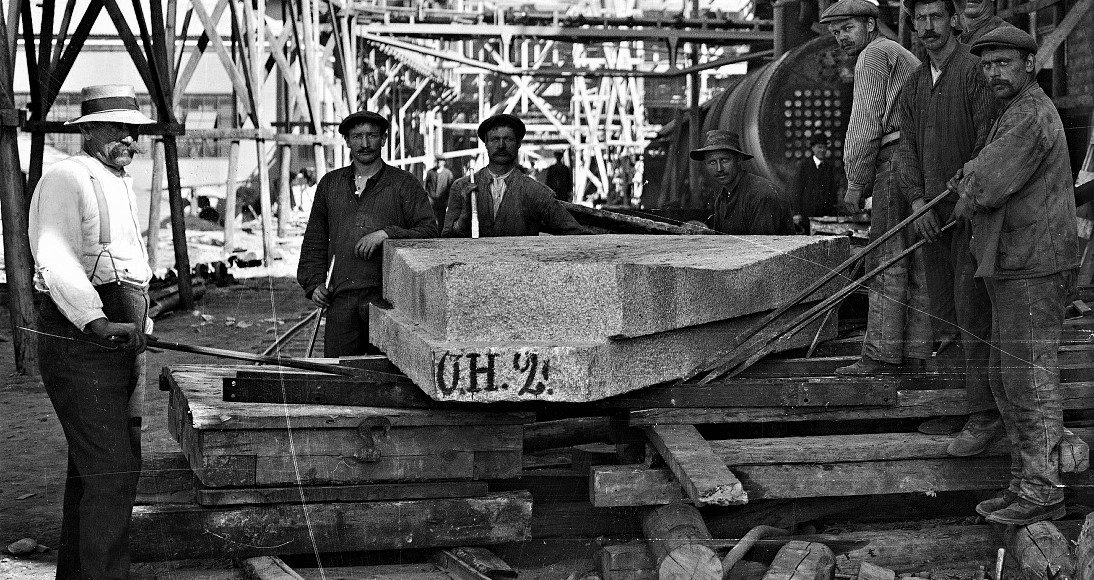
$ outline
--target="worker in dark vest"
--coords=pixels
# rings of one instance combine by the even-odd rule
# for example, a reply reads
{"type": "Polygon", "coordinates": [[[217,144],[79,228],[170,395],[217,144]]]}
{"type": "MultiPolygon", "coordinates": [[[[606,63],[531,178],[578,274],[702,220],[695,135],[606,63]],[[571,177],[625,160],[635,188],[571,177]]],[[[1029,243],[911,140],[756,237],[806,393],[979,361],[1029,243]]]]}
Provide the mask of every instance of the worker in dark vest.
{"type": "Polygon", "coordinates": [[[692,160],[702,162],[704,171],[708,178],[719,186],[719,192],[714,202],[714,213],[707,223],[711,228],[723,233],[741,235],[763,235],[792,234],[794,230],[788,206],[782,194],[774,184],[764,178],[745,171],[740,165],[753,157],[741,149],[737,134],[722,130],[707,131],[704,147],[689,152],[692,160]]]}
{"type": "Polygon", "coordinates": [[[35,288],[40,291],[38,358],[42,381],[63,429],[68,445],[68,463],[57,566],[57,579],[128,578],[130,562],[129,525],[141,467],[140,438],[146,335],[151,329],[147,289],[152,273],[138,223],[132,177],[124,169],[132,162],[139,126],[154,122],[140,112],[133,87],[126,85],[103,85],[83,88],[80,116],[65,123],[77,126],[82,134],[82,152],[51,166],[37,184],[30,205],[28,234],[35,263],[35,288]]]}
{"type": "Polygon", "coordinates": [[[515,236],[533,236],[543,232],[559,235],[589,234],[558,201],[551,189],[528,176],[518,168],[519,149],[526,132],[524,122],[511,114],[498,114],[483,121],[478,128],[478,135],[485,145],[489,161],[489,165],[470,176],[461,177],[453,184],[442,237],[473,237],[471,195],[474,195],[477,214],[478,235],[482,237],[515,236]]]}
{"type": "Polygon", "coordinates": [[[338,125],[352,156],[352,165],[328,172],[317,185],[307,226],[302,241],[297,278],[305,293],[316,305],[327,309],[327,320],[324,338],[324,353],[328,357],[379,353],[368,341],[368,305],[382,298],[382,247],[385,240],[436,237],[437,227],[429,198],[418,179],[408,172],[385,163],[380,156],[391,125],[387,119],[373,112],[361,111],[348,116],[338,125]]]}

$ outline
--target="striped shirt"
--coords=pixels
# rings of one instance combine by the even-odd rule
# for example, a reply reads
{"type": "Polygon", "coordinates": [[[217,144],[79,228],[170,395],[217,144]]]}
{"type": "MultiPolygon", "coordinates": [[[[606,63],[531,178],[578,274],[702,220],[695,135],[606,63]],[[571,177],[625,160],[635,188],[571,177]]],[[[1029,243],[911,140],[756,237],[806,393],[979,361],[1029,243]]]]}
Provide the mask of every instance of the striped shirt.
{"type": "Polygon", "coordinates": [[[874,181],[876,160],[883,136],[901,130],[897,106],[898,95],[905,82],[920,64],[917,58],[895,41],[879,36],[869,43],[859,54],[855,63],[852,110],[845,139],[844,156],[848,188],[863,191],[874,181]]]}

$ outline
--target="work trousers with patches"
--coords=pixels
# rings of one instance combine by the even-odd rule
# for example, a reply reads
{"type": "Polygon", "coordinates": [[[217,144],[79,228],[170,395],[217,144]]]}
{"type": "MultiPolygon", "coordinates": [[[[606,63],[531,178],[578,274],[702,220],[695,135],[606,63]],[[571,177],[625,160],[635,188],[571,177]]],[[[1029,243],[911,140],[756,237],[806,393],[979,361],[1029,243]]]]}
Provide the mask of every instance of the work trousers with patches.
{"type": "Polygon", "coordinates": [[[990,364],[990,386],[1000,411],[1011,446],[1011,491],[1036,504],[1049,506],[1063,500],[1063,493],[1058,460],[1058,448],[1063,428],[1063,408],[1059,382],[1058,351],[1071,272],[1029,279],[985,279],[991,302],[992,321],[990,364]]]}
{"type": "MultiPolygon", "coordinates": [[[[867,331],[863,345],[863,354],[875,360],[899,365],[906,358],[929,359],[932,353],[932,339],[926,281],[922,251],[917,250],[874,277],[870,283],[867,331]]],[[[909,205],[899,191],[893,156],[897,147],[893,144],[882,148],[877,157],[875,179],[872,191],[871,238],[875,239],[910,215],[909,205]]],[[[866,257],[866,269],[871,270],[906,249],[911,239],[910,228],[891,237],[866,257]]]]}
{"type": "MultiPolygon", "coordinates": [[[[130,418],[130,401],[142,372],[144,357],[81,331],[65,318],[50,299],[43,297],[39,313],[39,370],[48,395],[58,416],[68,444],[67,471],[57,569],[57,580],[109,580],[129,578],[130,554],[129,525],[141,467],[140,425],[130,418]]],[[[104,313],[111,322],[137,322],[143,327],[148,307],[147,295],[144,290],[116,284],[107,284],[96,288],[104,304],[104,313]]]]}
{"type": "Polygon", "coordinates": [[[382,299],[381,287],[369,287],[369,288],[339,292],[330,298],[330,305],[326,311],[326,327],[324,335],[324,355],[333,358],[344,356],[371,354],[380,354],[379,350],[369,342],[369,305],[382,299]]]}
{"type": "MultiPolygon", "coordinates": [[[[991,303],[983,280],[975,277],[976,262],[970,250],[971,226],[969,220],[960,220],[951,229],[941,233],[935,242],[924,245],[924,261],[931,266],[925,270],[932,320],[936,335],[956,335],[960,336],[961,364],[959,369],[941,369],[963,374],[967,398],[967,413],[973,413],[996,410],[996,405],[989,383],[988,375],[991,333],[991,303]]],[[[955,205],[946,201],[935,207],[935,213],[942,224],[948,221],[955,205]]],[[[953,359],[940,357],[940,365],[953,359]]]]}

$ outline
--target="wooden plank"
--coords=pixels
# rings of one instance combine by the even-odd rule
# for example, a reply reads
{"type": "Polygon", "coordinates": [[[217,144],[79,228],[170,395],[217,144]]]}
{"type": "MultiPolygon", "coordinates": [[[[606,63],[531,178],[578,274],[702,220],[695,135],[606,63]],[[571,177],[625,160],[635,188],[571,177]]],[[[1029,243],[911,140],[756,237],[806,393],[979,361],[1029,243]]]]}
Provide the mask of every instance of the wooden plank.
{"type": "Polygon", "coordinates": [[[296,376],[284,373],[281,378],[224,377],[222,384],[223,401],[257,403],[340,405],[375,407],[428,408],[445,408],[445,404],[431,399],[418,386],[406,379],[382,379],[374,381],[366,381],[353,378],[312,375],[296,376]]]}
{"type": "MultiPolygon", "coordinates": [[[[822,408],[780,408],[776,407],[754,408],[737,407],[698,409],[680,409],[658,408],[632,410],[629,414],[630,425],[640,426],[660,424],[686,424],[772,422],[867,420],[965,415],[966,397],[963,389],[935,389],[931,390],[898,390],[896,404],[891,407],[865,408],[844,407],[822,408]]],[[[1090,382],[1061,383],[1061,393],[1065,409],[1085,409],[1094,408],[1094,383],[1090,382]]]]}
{"type": "Polygon", "coordinates": [[[763,576],[763,580],[831,580],[835,567],[835,557],[830,548],[820,543],[797,540],[788,543],[779,550],[767,573],[763,576]]]}
{"type": "Polygon", "coordinates": [[[696,507],[677,502],[650,511],[644,516],[642,526],[659,578],[666,580],[721,580],[724,570],[717,554],[705,542],[713,539],[696,507]]]}
{"type": "Polygon", "coordinates": [[[325,566],[321,568],[304,568],[297,566],[296,571],[306,580],[390,580],[394,579],[403,580],[453,580],[453,575],[431,563],[409,563],[407,564],[395,564],[360,566],[325,566]]]}
{"type": "Polygon", "coordinates": [[[608,408],[639,408],[662,407],[689,408],[720,407],[819,407],[842,406],[886,406],[894,404],[900,380],[895,377],[813,377],[734,379],[700,386],[692,384],[648,388],[599,401],[596,406],[608,408]]]}
{"type": "Polygon", "coordinates": [[[623,507],[606,509],[590,507],[587,501],[574,502],[535,503],[533,507],[532,537],[538,539],[560,538],[567,539],[602,536],[619,537],[639,537],[642,533],[640,522],[642,509],[623,507]]]}
{"type": "Polygon", "coordinates": [[[340,456],[255,457],[255,480],[244,485],[285,485],[297,481],[304,485],[321,484],[340,484],[387,481],[411,482],[444,479],[469,479],[473,478],[474,454],[469,452],[454,452],[449,454],[382,457],[374,462],[360,462],[340,456]]]}
{"type": "Polygon", "coordinates": [[[243,571],[251,580],[302,580],[304,579],[279,558],[275,556],[260,556],[246,559],[242,564],[243,571]]]}
{"type": "MultiPolygon", "coordinates": [[[[853,496],[920,492],[925,493],[959,490],[994,489],[1003,488],[1009,480],[1009,457],[978,457],[843,463],[757,465],[740,466],[733,469],[751,500],[853,496]]],[[[591,503],[598,507],[661,505],[686,498],[669,470],[633,465],[593,467],[590,483],[591,503]]],[[[1094,479],[1085,472],[1080,474],[1064,474],[1064,482],[1072,487],[1094,487],[1094,479]]]]}
{"type": "MultiPolygon", "coordinates": [[[[198,433],[201,449],[207,455],[259,455],[263,456],[310,455],[326,455],[351,456],[366,443],[360,436],[356,428],[321,429],[299,429],[294,426],[292,430],[230,430],[224,431],[206,430],[198,433]]],[[[519,426],[441,425],[442,426],[392,427],[386,431],[372,430],[373,447],[383,456],[430,455],[461,451],[522,451],[521,430],[519,426]]]]}
{"type": "Polygon", "coordinates": [[[134,509],[131,531],[134,562],[200,558],[246,557],[264,555],[312,554],[317,546],[324,552],[446,547],[464,545],[486,545],[524,540],[531,536],[532,504],[529,493],[509,492],[479,497],[380,502],[295,504],[210,508],[188,505],[139,506],[134,509]]]}
{"type": "Polygon", "coordinates": [[[652,443],[682,486],[687,497],[698,506],[726,506],[747,503],[748,497],[737,478],[731,473],[722,459],[714,454],[709,443],[700,435],[695,427],[690,425],[648,426],[646,433],[652,443]]]}
{"type": "Polygon", "coordinates": [[[1071,542],[1051,522],[1043,521],[1024,526],[1007,526],[1004,534],[1007,554],[1015,565],[1012,569],[1018,578],[1029,580],[1054,580],[1058,578],[1074,578],[1076,570],[1075,563],[1072,557],[1071,542]]]}
{"type": "Polygon", "coordinates": [[[205,488],[196,490],[196,503],[201,506],[262,505],[305,502],[310,503],[384,501],[485,496],[490,491],[486,482],[451,482],[439,483],[411,483],[332,486],[305,486],[235,489],[215,489],[205,488]]]}

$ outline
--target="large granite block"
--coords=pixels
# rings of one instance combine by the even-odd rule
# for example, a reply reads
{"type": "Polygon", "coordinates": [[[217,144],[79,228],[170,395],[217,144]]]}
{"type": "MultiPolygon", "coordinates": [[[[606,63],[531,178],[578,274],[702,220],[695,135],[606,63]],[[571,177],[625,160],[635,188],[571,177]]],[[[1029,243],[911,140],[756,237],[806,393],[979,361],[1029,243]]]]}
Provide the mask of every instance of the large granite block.
{"type": "MultiPolygon", "coordinates": [[[[609,339],[643,336],[746,316],[776,308],[849,256],[847,237],[598,235],[440,240],[390,240],[384,244],[384,297],[410,321],[426,329],[429,335],[443,341],[533,341],[537,344],[582,342],[601,343],[609,339]]],[[[835,286],[820,289],[812,301],[830,293],[835,286]]]]}
{"type": "MultiPolygon", "coordinates": [[[[455,341],[436,334],[426,324],[418,323],[396,309],[385,309],[372,305],[370,309],[370,341],[431,397],[440,401],[465,401],[484,402],[529,400],[579,402],[593,401],[674,379],[713,356],[724,352],[736,336],[758,320],[762,313],[709,324],[626,339],[601,341],[455,341]]],[[[819,321],[779,345],[779,350],[808,345],[817,332],[819,321]]],[[[833,316],[821,334],[822,338],[834,337],[836,324],[833,316]]],[[[793,317],[807,307],[797,307],[786,314],[793,317]]]]}

